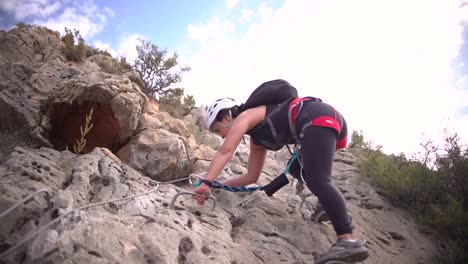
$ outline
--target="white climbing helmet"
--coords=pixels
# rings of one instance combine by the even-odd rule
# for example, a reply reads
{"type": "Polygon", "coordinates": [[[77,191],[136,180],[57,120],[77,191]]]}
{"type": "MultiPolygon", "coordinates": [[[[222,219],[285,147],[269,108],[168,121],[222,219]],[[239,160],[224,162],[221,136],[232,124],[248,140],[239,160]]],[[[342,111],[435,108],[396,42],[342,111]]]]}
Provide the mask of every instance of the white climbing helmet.
{"type": "Polygon", "coordinates": [[[220,110],[230,108],[236,105],[238,105],[237,104],[234,99],[228,97],[224,97],[216,100],[211,104],[207,111],[206,116],[206,124],[208,129],[210,128],[220,110]]]}

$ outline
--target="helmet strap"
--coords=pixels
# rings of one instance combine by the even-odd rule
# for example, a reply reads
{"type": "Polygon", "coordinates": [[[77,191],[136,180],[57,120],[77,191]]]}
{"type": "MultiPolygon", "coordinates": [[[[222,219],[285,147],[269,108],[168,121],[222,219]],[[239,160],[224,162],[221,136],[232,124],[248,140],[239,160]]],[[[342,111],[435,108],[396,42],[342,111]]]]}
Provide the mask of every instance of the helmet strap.
{"type": "Polygon", "coordinates": [[[230,109],[229,112],[229,126],[228,124],[229,128],[231,127],[233,122],[232,119],[232,113],[230,109]]]}
{"type": "Polygon", "coordinates": [[[221,122],[218,123],[223,127],[227,128],[231,128],[233,122],[232,119],[232,114],[230,109],[229,112],[229,124],[227,124],[227,125],[221,122]]]}

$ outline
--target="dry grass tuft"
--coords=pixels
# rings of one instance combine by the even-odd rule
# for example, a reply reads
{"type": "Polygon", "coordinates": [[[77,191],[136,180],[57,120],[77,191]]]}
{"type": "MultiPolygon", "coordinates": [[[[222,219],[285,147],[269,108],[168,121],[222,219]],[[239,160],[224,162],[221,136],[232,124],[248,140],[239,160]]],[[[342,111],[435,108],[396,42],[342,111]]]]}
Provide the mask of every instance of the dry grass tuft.
{"type": "Polygon", "coordinates": [[[82,153],[82,152],[86,146],[86,136],[92,128],[93,127],[93,123],[92,125],[91,122],[93,112],[93,108],[91,108],[89,113],[86,116],[86,121],[84,127],[82,126],[80,126],[80,131],[81,137],[77,140],[77,144],[73,146],[74,150],[75,153],[78,154],[82,153]]]}

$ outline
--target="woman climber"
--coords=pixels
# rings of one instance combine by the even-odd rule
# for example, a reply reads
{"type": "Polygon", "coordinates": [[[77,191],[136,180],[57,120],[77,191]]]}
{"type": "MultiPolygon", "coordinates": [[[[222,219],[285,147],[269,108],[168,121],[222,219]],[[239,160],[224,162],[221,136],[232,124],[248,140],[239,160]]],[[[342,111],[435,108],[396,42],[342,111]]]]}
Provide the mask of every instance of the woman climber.
{"type": "Polygon", "coordinates": [[[329,250],[316,258],[315,263],[322,264],[331,261],[356,262],[365,260],[368,256],[368,250],[364,241],[358,239],[353,233],[344,198],[331,181],[332,168],[334,154],[337,149],[345,148],[347,143],[347,128],[345,120],[341,114],[331,106],[316,98],[310,97],[299,98],[294,87],[284,80],[273,80],[260,85],[246,103],[239,105],[231,98],[222,98],[215,101],[207,110],[206,121],[209,131],[215,133],[224,138],[224,142],[214,157],[200,186],[194,190],[194,198],[202,205],[208,197],[213,183],[234,154],[237,147],[245,134],[250,135],[250,151],[246,174],[223,181],[222,183],[229,186],[244,186],[257,182],[262,170],[268,150],[278,150],[288,144],[297,144],[299,148],[300,177],[317,198],[329,217],[337,236],[337,240],[329,250]],[[292,96],[287,97],[285,101],[280,103],[269,103],[268,99],[281,97],[271,93],[278,91],[284,92],[288,89],[293,89],[292,96]]]}

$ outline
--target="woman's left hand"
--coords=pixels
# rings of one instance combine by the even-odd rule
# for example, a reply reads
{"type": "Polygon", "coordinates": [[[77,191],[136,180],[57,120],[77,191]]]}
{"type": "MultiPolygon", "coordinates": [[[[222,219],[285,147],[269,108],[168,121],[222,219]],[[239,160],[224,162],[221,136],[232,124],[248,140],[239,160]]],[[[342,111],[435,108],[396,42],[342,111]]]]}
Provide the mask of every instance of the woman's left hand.
{"type": "Polygon", "coordinates": [[[211,188],[207,185],[203,183],[193,191],[198,194],[192,196],[192,198],[196,199],[199,204],[202,205],[203,205],[208,198],[211,188]]]}

